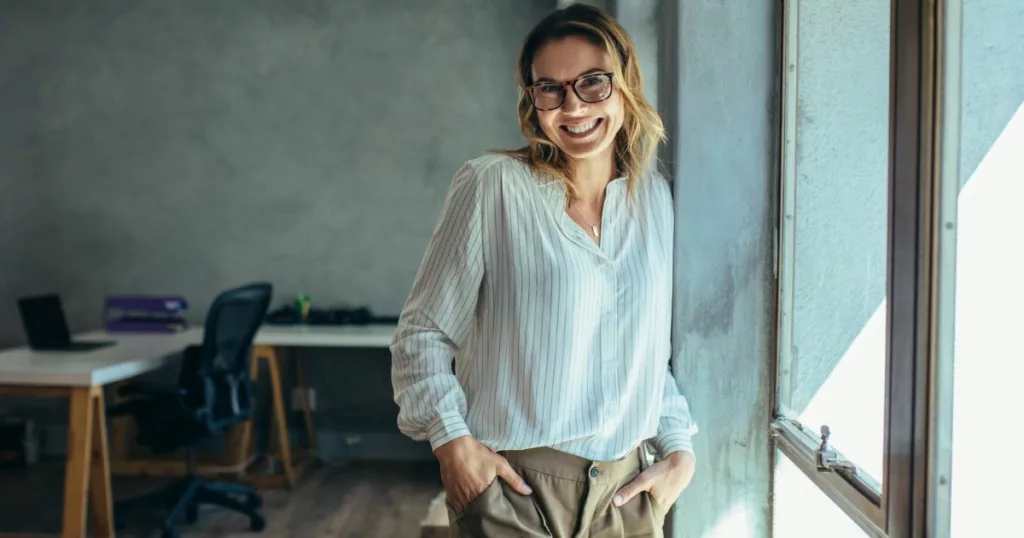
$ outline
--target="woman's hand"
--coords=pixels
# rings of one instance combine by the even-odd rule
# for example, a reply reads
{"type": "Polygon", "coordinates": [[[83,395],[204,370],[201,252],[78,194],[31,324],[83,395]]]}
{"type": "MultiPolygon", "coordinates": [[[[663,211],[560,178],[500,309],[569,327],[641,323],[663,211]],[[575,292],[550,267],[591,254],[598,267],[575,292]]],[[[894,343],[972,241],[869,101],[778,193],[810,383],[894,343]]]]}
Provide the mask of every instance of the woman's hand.
{"type": "Polygon", "coordinates": [[[642,472],[632,481],[621,488],[613,500],[615,506],[621,506],[627,502],[633,497],[643,491],[648,491],[653,498],[662,506],[666,508],[675,503],[681,493],[691,483],[695,470],[696,457],[690,452],[680,451],[671,454],[665,459],[654,464],[642,472]]]}
{"type": "Polygon", "coordinates": [[[462,513],[468,504],[485,491],[498,476],[504,480],[518,492],[527,496],[533,492],[522,478],[512,468],[506,459],[470,436],[462,436],[442,445],[434,451],[440,463],[442,480],[448,501],[458,514],[462,513]]]}

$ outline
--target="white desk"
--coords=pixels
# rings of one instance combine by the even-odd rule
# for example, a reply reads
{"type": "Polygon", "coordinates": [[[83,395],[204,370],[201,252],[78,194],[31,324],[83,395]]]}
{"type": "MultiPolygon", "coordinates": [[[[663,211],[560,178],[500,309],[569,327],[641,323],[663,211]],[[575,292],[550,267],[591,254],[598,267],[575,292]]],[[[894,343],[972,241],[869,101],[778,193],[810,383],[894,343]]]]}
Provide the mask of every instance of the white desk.
{"type": "Polygon", "coordinates": [[[38,352],[24,347],[0,351],[0,394],[52,397],[69,397],[68,443],[63,507],[62,534],[63,538],[86,537],[88,527],[92,527],[92,536],[114,538],[109,456],[103,386],[158,369],[191,341],[189,334],[108,334],[99,332],[80,336],[82,340],[114,340],[116,344],[88,351],[74,352],[38,352]]]}
{"type": "MultiPolygon", "coordinates": [[[[300,351],[311,348],[389,348],[396,329],[395,324],[320,326],[302,325],[275,325],[267,324],[262,326],[255,336],[250,367],[250,377],[258,383],[262,364],[266,363],[271,391],[271,427],[277,446],[274,456],[280,459],[283,473],[278,476],[248,475],[244,469],[236,474],[238,478],[247,480],[259,486],[281,486],[294,487],[302,471],[315,455],[315,431],[312,411],[306,398],[307,392],[304,358],[300,352],[297,357],[297,384],[302,397],[300,401],[308,444],[304,447],[292,447],[288,433],[287,408],[281,373],[282,348],[289,348],[300,351]]],[[[128,428],[117,428],[112,459],[113,473],[120,474],[179,475],[184,471],[183,462],[145,459],[128,460],[126,453],[128,428]]],[[[253,456],[253,421],[245,421],[238,432],[227,440],[228,452],[223,463],[228,466],[243,465],[253,456]]],[[[202,343],[203,329],[200,325],[182,333],[183,345],[202,343]]]]}
{"type": "Polygon", "coordinates": [[[255,345],[290,347],[356,347],[389,348],[396,329],[395,324],[387,325],[341,326],[279,325],[263,325],[255,338],[255,345]]]}
{"type": "MultiPolygon", "coordinates": [[[[315,431],[311,409],[308,401],[304,359],[301,354],[297,358],[297,383],[301,396],[300,400],[308,444],[293,453],[289,438],[284,393],[281,380],[280,348],[389,348],[397,327],[393,324],[387,325],[345,325],[339,326],[317,325],[263,325],[255,337],[250,375],[254,381],[258,380],[261,360],[267,364],[272,392],[273,421],[279,449],[279,457],[282,462],[284,483],[289,487],[295,487],[298,476],[315,455],[315,431]]],[[[237,447],[237,461],[249,461],[252,449],[252,421],[246,421],[242,427],[242,438],[237,447]]]]}
{"type": "MultiPolygon", "coordinates": [[[[70,398],[69,410],[68,441],[62,532],[64,538],[85,537],[87,526],[92,528],[92,537],[114,538],[110,479],[111,471],[111,454],[108,446],[103,387],[162,368],[186,347],[202,342],[202,326],[174,334],[108,333],[101,330],[75,336],[76,340],[114,340],[114,345],[83,352],[42,352],[23,347],[0,351],[0,394],[7,394],[70,398]],[[90,508],[87,522],[85,507],[90,508]]],[[[283,347],[365,347],[388,348],[396,327],[391,325],[346,326],[264,325],[255,337],[251,373],[254,379],[258,378],[260,359],[268,364],[271,377],[274,414],[287,485],[294,486],[296,476],[288,441],[277,349],[283,347]]],[[[245,421],[243,428],[240,455],[247,459],[251,444],[252,430],[251,421],[245,421]]],[[[126,472],[149,471],[145,462],[114,461],[126,472]]],[[[308,436],[313,439],[312,417],[307,402],[303,402],[308,436]]],[[[176,473],[185,468],[163,466],[176,473]]],[[[300,385],[306,384],[300,367],[300,385]]]]}
{"type": "Polygon", "coordinates": [[[90,341],[99,340],[116,341],[114,345],[87,351],[64,352],[50,351],[36,351],[23,347],[0,351],[0,385],[85,387],[105,385],[155,370],[166,364],[170,357],[194,341],[194,336],[187,332],[172,334],[109,334],[105,332],[93,332],[77,336],[75,340],[90,341]]]}

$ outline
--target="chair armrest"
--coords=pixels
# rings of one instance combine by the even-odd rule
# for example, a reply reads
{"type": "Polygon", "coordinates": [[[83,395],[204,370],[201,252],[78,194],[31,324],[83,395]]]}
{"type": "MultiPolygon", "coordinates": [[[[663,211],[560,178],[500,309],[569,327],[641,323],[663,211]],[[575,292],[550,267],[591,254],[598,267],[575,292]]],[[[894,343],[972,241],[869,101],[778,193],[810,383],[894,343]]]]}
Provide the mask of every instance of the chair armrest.
{"type": "Polygon", "coordinates": [[[157,397],[166,396],[184,397],[186,393],[184,389],[178,386],[148,382],[137,382],[123,386],[118,390],[118,394],[123,397],[132,396],[153,396],[157,397]]]}

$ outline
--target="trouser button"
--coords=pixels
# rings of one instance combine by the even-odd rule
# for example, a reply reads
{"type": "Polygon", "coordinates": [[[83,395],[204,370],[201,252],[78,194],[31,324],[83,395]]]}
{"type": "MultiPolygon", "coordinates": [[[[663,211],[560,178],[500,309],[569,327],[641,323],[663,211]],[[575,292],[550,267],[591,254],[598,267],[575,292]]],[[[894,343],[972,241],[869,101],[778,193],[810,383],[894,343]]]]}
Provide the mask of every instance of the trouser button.
{"type": "Polygon", "coordinates": [[[600,470],[596,467],[592,467],[590,471],[590,475],[592,478],[596,478],[600,474],[600,470]]]}

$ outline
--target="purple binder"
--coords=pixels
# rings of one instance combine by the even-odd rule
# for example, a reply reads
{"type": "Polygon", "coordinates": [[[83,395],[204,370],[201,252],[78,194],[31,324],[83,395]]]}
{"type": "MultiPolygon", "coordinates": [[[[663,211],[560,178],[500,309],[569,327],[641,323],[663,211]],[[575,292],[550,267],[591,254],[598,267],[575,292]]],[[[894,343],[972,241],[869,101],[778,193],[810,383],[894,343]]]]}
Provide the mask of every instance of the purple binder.
{"type": "Polygon", "coordinates": [[[104,316],[106,330],[112,332],[150,332],[173,333],[188,328],[188,324],[183,315],[189,303],[181,296],[131,295],[109,296],[105,301],[104,316]]]}

